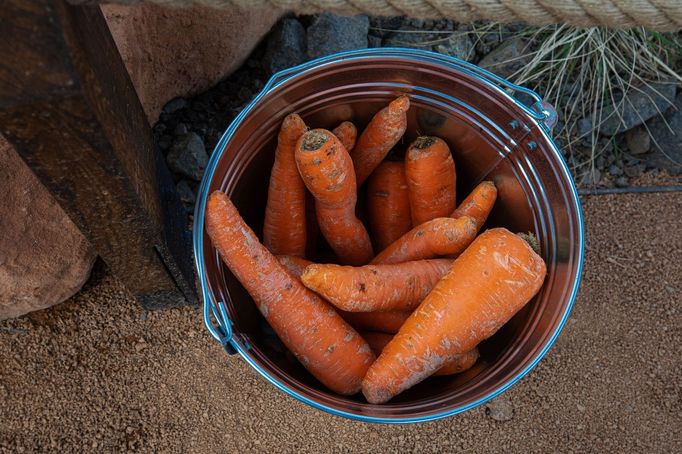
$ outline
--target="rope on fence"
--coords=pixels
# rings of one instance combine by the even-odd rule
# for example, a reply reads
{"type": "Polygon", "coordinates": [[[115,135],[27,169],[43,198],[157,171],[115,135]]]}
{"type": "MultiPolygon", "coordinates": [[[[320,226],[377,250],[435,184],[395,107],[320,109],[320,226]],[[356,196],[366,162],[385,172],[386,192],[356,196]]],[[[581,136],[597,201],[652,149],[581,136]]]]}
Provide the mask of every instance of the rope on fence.
{"type": "Polygon", "coordinates": [[[69,0],[73,3],[109,3],[128,4],[149,3],[172,6],[189,6],[196,4],[215,7],[264,8],[270,7],[301,14],[313,14],[327,11],[345,15],[365,14],[377,16],[391,16],[406,15],[423,18],[447,18],[460,22],[470,22],[475,20],[486,19],[501,22],[512,22],[521,21],[536,25],[564,23],[581,27],[604,26],[615,28],[629,28],[641,26],[658,31],[674,31],[682,29],[682,0],[69,0]]]}

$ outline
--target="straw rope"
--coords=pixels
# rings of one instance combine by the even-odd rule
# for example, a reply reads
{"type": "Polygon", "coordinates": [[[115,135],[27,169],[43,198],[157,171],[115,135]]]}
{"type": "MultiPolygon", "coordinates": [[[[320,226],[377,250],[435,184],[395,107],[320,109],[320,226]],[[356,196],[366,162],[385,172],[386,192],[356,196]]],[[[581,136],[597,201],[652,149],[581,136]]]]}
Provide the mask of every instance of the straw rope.
{"type": "Polygon", "coordinates": [[[215,7],[264,8],[270,7],[302,14],[311,14],[328,11],[344,15],[366,14],[377,16],[390,16],[405,15],[424,18],[448,18],[460,22],[486,19],[502,22],[522,21],[536,25],[565,23],[581,27],[604,26],[616,28],[627,28],[642,26],[658,31],[674,31],[682,29],[682,0],[69,0],[73,3],[101,3],[108,2],[122,4],[150,3],[173,6],[187,6],[198,4],[215,7]]]}

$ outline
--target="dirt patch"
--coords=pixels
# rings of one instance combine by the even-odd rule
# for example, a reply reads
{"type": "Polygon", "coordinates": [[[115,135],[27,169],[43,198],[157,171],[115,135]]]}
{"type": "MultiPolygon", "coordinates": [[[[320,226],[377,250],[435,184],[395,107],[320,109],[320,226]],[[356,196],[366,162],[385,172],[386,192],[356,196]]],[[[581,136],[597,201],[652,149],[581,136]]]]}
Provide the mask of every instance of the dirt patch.
{"type": "Polygon", "coordinates": [[[468,452],[624,452],[682,452],[679,423],[682,412],[679,347],[682,343],[679,300],[682,270],[682,232],[679,228],[682,194],[596,196],[583,200],[587,224],[587,261],[579,298],[564,332],[546,357],[532,373],[503,395],[502,400],[446,420],[414,426],[385,426],[353,422],[319,412],[277,391],[236,356],[228,357],[202,326],[200,311],[189,308],[145,313],[115,279],[105,275],[67,303],[28,317],[0,323],[0,450],[14,452],[52,449],[66,452],[119,451],[128,450],[176,452],[383,452],[409,451],[468,452]]]}

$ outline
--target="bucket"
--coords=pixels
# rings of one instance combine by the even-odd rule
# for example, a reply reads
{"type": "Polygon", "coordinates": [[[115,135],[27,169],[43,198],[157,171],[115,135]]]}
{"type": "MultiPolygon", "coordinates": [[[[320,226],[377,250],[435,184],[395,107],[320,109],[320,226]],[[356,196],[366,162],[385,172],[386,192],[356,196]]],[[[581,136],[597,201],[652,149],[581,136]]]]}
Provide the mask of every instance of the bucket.
{"type": "Polygon", "coordinates": [[[194,221],[194,250],[206,327],[231,355],[236,353],[278,389],[318,409],[357,420],[386,423],[414,423],[443,418],[475,407],[503,392],[527,374],[545,354],[565,324],[577,292],[583,260],[583,224],[578,195],[564,160],[549,134],[556,117],[554,110],[532,91],[514,85],[465,61],[421,50],[381,48],[347,52],[316,60],[276,74],[258,95],[232,122],[213,152],[200,187],[194,221]],[[251,298],[222,263],[205,230],[204,211],[208,194],[219,189],[228,194],[252,230],[261,235],[270,171],[273,162],[278,130],[285,116],[295,111],[311,126],[331,129],[344,120],[352,120],[361,131],[375,113],[400,94],[407,94],[411,101],[405,145],[421,134],[440,136],[449,144],[456,162],[458,203],[480,180],[493,179],[498,189],[498,200],[485,227],[502,226],[516,232],[535,232],[549,273],[538,295],[492,337],[479,346],[481,358],[473,368],[456,376],[432,377],[381,405],[368,404],[361,394],[348,397],[332,393],[310,375],[281,344],[258,311],[251,298]]]}

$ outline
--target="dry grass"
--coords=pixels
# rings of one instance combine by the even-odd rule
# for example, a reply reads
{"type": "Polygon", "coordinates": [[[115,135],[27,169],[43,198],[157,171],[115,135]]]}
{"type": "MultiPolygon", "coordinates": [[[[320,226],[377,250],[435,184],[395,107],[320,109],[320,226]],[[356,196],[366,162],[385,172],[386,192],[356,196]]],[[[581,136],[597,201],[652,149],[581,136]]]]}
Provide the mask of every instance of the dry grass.
{"type": "Polygon", "coordinates": [[[629,101],[624,95],[632,91],[642,91],[643,87],[658,81],[677,83],[682,82],[682,77],[673,69],[682,55],[682,50],[676,36],[647,31],[641,28],[626,30],[615,30],[597,27],[585,29],[564,25],[557,25],[530,29],[527,34],[534,46],[530,62],[509,78],[516,83],[534,89],[557,108],[562,124],[555,136],[563,139],[571,157],[572,170],[578,175],[594,171],[596,158],[610,145],[599,142],[600,124],[612,117],[622,123],[621,113],[629,101]],[[587,138],[579,137],[577,124],[580,119],[588,119],[594,127],[587,138]],[[587,154],[575,151],[582,138],[593,145],[587,154]]]}

